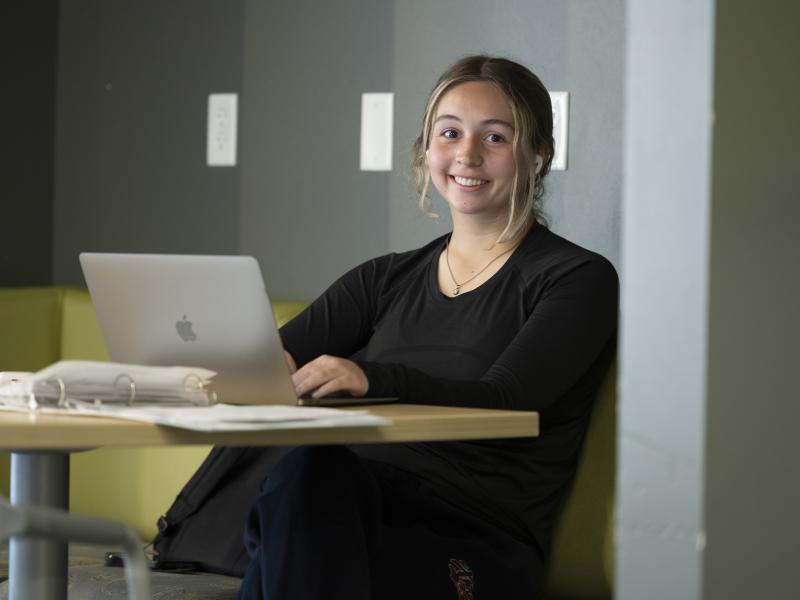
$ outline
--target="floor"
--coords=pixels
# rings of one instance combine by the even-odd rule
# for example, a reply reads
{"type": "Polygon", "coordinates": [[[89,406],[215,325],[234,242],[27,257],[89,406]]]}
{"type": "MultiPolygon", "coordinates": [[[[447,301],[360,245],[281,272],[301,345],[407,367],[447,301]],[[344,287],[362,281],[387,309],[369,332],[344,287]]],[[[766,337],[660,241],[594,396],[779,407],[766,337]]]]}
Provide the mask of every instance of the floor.
{"type": "MultiPolygon", "coordinates": [[[[123,568],[106,567],[103,564],[104,552],[111,549],[71,543],[69,559],[68,600],[121,600],[127,597],[123,568]]],[[[181,574],[152,572],[152,582],[154,597],[160,600],[235,600],[240,582],[238,578],[204,573],[181,574]]],[[[3,542],[0,549],[0,600],[7,600],[8,554],[8,544],[3,542]]]]}

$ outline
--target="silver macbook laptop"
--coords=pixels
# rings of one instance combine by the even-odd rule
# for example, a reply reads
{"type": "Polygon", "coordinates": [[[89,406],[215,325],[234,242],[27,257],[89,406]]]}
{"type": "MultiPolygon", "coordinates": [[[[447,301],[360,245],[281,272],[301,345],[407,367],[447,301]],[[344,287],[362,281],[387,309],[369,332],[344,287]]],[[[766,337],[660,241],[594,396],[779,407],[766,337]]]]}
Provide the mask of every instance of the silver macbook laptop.
{"type": "MultiPolygon", "coordinates": [[[[235,404],[298,404],[259,265],[255,258],[247,256],[218,256],[81,253],[79,259],[111,360],[133,364],[198,366],[217,371],[213,386],[220,401],[235,404]]],[[[300,404],[330,405],[374,402],[386,399],[347,398],[301,399],[300,404]]]]}

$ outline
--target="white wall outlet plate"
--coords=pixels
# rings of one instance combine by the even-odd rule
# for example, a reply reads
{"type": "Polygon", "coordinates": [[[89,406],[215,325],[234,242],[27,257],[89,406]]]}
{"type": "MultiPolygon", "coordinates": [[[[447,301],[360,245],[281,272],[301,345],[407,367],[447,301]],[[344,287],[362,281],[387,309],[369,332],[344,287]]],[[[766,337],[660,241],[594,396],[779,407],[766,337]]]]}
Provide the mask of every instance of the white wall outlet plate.
{"type": "Polygon", "coordinates": [[[393,121],[393,93],[362,93],[361,118],[360,156],[360,170],[365,171],[392,171],[393,121]]]}
{"type": "Polygon", "coordinates": [[[551,163],[551,170],[567,170],[568,141],[569,101],[569,93],[565,91],[550,92],[553,115],[553,133],[555,145],[555,150],[553,159],[551,163]]]}
{"type": "Polygon", "coordinates": [[[207,148],[207,166],[235,166],[237,157],[237,123],[238,95],[234,93],[209,94],[208,103],[207,148]]]}

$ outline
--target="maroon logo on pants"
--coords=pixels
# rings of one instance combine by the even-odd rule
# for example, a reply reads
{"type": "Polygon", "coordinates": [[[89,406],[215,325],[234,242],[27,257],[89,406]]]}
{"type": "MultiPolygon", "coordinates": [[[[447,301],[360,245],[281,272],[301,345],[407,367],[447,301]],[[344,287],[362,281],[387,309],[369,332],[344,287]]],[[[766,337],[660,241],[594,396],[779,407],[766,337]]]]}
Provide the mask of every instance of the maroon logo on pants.
{"type": "Polygon", "coordinates": [[[456,588],[458,595],[458,600],[473,600],[474,574],[467,564],[464,560],[450,559],[449,566],[450,577],[456,588]]]}

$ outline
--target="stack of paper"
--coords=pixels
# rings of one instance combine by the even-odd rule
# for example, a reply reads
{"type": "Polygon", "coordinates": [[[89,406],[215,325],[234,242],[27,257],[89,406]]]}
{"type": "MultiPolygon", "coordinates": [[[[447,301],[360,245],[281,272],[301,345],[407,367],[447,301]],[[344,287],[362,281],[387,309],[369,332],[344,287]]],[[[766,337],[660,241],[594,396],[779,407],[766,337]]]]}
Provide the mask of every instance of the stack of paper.
{"type": "Polygon", "coordinates": [[[339,410],[330,408],[268,405],[249,406],[221,404],[204,407],[168,407],[146,406],[138,407],[108,406],[98,407],[78,405],[70,411],[78,414],[114,417],[148,422],[197,431],[239,431],[319,427],[370,426],[389,424],[387,419],[371,415],[366,411],[339,410]]]}

